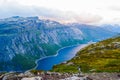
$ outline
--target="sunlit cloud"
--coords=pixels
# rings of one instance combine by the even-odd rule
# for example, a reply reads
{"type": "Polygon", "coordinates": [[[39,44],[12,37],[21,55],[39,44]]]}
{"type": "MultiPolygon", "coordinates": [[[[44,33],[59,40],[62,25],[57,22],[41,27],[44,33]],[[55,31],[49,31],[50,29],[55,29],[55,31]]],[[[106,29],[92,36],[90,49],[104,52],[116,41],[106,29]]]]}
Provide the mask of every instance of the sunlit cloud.
{"type": "Polygon", "coordinates": [[[69,23],[74,22],[88,24],[119,24],[120,14],[120,0],[68,0],[70,1],[66,0],[0,0],[0,10],[1,10],[0,14],[0,18],[10,17],[12,16],[16,16],[16,15],[25,17],[30,16],[38,16],[42,19],[46,19],[55,20],[64,23],[69,23]]]}

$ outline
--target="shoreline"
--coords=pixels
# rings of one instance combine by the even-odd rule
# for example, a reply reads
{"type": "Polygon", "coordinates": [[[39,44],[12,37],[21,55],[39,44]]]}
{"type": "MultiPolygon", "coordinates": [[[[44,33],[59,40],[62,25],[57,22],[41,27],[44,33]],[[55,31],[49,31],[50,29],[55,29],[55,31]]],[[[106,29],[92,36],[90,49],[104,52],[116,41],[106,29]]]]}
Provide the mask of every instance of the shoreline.
{"type": "Polygon", "coordinates": [[[82,45],[80,46],[82,47],[78,50],[80,50],[85,47],[89,45],[95,43],[93,42],[87,42],[89,43],[80,44],[68,46],[63,47],[57,50],[55,55],[48,56],[41,58],[37,59],[35,62],[36,66],[33,68],[26,71],[28,71],[36,69],[38,65],[38,61],[46,58],[53,57],[57,56],[58,55],[60,50],[71,47],[76,46],[82,45]]]}
{"type": "MultiPolygon", "coordinates": [[[[78,45],[71,45],[73,46],[66,46],[61,48],[57,50],[55,55],[46,56],[42,58],[37,59],[35,62],[36,66],[33,68],[29,70],[36,69],[38,65],[39,64],[37,64],[39,60],[40,60],[51,57],[57,56],[59,51],[66,48],[76,46],[78,45]]],[[[77,44],[79,45],[81,44],[77,44]]]]}

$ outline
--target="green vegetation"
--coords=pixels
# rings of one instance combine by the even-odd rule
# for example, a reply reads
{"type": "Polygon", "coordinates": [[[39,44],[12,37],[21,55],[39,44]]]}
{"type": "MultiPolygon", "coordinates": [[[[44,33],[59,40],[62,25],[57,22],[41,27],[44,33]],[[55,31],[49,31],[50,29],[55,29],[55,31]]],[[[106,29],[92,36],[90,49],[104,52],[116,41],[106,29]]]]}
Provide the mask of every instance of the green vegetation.
{"type": "Polygon", "coordinates": [[[36,57],[32,56],[32,57],[28,55],[26,55],[26,58],[24,55],[18,54],[17,53],[16,57],[15,57],[11,60],[19,65],[14,65],[16,66],[20,65],[18,66],[21,66],[21,69],[24,70],[30,69],[35,67],[36,66],[35,61],[36,57]]]}
{"type": "Polygon", "coordinates": [[[44,44],[41,44],[41,46],[45,51],[49,51],[44,53],[47,55],[45,56],[55,55],[57,50],[60,48],[61,48],[61,47],[55,44],[48,44],[50,43],[46,44],[42,43],[44,44]]]}
{"type": "Polygon", "coordinates": [[[64,63],[57,65],[54,66],[52,71],[61,72],[78,72],[77,68],[80,66],[83,73],[84,72],[120,72],[120,37],[114,37],[116,38],[111,38],[94,44],[92,44],[84,48],[78,52],[76,56],[72,59],[68,61],[65,63],[64,63]]]}

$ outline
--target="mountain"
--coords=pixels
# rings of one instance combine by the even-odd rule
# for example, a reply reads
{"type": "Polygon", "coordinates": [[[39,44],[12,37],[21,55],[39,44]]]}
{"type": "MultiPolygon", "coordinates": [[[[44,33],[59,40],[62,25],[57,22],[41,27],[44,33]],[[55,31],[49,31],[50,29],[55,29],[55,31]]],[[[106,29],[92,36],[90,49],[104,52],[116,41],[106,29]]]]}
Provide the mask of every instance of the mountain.
{"type": "Polygon", "coordinates": [[[110,37],[116,34],[116,33],[106,30],[100,27],[87,25],[81,24],[74,24],[68,25],[60,24],[59,22],[47,20],[41,20],[37,17],[23,17],[16,16],[12,17],[3,19],[0,19],[0,70],[3,71],[13,71],[11,70],[18,71],[24,71],[32,68],[36,66],[35,61],[40,58],[56,54],[56,51],[61,48],[65,46],[68,46],[78,44],[86,43],[90,41],[97,41],[105,39],[110,37]]]}
{"type": "MultiPolygon", "coordinates": [[[[69,24],[69,26],[76,27],[82,31],[86,39],[92,40],[96,42],[96,41],[100,41],[106,39],[106,37],[109,35],[107,34],[111,34],[118,33],[111,30],[109,30],[105,28],[104,27],[103,25],[99,26],[87,25],[83,24],[73,23],[74,24],[69,24]]],[[[111,24],[111,26],[112,26],[112,25],[111,24]]]]}
{"type": "Polygon", "coordinates": [[[108,24],[110,25],[107,24],[103,24],[105,25],[101,25],[101,27],[107,30],[114,32],[120,33],[120,25],[116,24],[112,25],[108,24]]]}
{"type": "Polygon", "coordinates": [[[78,72],[78,67],[80,67],[83,72],[120,72],[120,35],[109,39],[98,42],[94,44],[92,44],[84,48],[78,52],[76,56],[72,59],[68,61],[65,63],[64,63],[54,66],[53,71],[60,72],[78,72]]]}

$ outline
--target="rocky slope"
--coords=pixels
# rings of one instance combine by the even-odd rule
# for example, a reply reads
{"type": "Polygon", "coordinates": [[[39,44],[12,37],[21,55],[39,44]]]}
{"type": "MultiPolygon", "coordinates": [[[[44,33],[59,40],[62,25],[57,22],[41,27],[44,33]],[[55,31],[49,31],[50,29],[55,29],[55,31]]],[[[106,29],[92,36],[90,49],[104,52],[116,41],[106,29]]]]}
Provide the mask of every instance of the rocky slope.
{"type": "Polygon", "coordinates": [[[66,63],[65,63],[58,65],[54,66],[53,71],[62,72],[77,72],[78,67],[80,67],[83,72],[120,72],[120,36],[115,37],[117,36],[114,37],[106,40],[104,40],[94,44],[92,44],[86,47],[79,51],[75,57],[66,63]]]}
{"type": "Polygon", "coordinates": [[[72,25],[74,24],[68,25],[61,24],[59,23],[54,21],[46,20],[41,20],[37,17],[27,17],[25,18],[17,16],[14,16],[14,17],[3,19],[0,20],[0,71],[13,71],[11,70],[20,71],[24,71],[32,68],[35,67],[35,60],[45,56],[54,55],[58,49],[65,46],[78,44],[85,43],[91,41],[97,41],[105,39],[114,35],[116,33],[109,31],[108,31],[102,28],[94,26],[80,24],[72,25]]]}
{"type": "Polygon", "coordinates": [[[30,72],[18,73],[14,72],[8,73],[0,73],[0,80],[119,80],[120,78],[120,73],[89,73],[83,74],[75,73],[77,74],[71,73],[65,73],[51,72],[47,72],[37,71],[33,71],[35,72],[30,72]]]}

